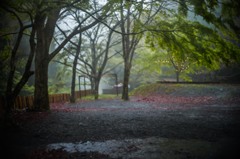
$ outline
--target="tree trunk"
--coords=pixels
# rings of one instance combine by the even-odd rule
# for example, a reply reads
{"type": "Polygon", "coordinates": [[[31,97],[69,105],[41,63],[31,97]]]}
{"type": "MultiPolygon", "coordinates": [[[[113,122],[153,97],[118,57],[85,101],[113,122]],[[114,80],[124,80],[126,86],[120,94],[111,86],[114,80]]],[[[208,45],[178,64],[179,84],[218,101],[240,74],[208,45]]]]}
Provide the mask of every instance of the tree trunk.
{"type": "Polygon", "coordinates": [[[97,78],[95,78],[94,82],[95,80],[95,83],[94,88],[95,86],[94,91],[94,96],[95,100],[98,100],[99,98],[99,93],[98,95],[99,89],[99,81],[101,81],[97,78]]]}
{"type": "Polygon", "coordinates": [[[49,110],[50,108],[49,104],[48,87],[48,60],[45,59],[43,54],[39,53],[37,53],[35,63],[35,83],[34,100],[34,108],[36,111],[40,111],[49,110]]]}
{"type": "Polygon", "coordinates": [[[134,48],[132,44],[134,43],[134,36],[130,36],[131,22],[130,18],[131,10],[130,11],[131,6],[131,2],[127,2],[128,5],[126,7],[127,10],[126,17],[124,15],[124,7],[122,3],[121,14],[121,23],[122,21],[121,28],[122,33],[122,47],[123,51],[124,67],[124,77],[123,86],[122,99],[126,101],[129,100],[128,88],[129,82],[130,73],[131,67],[132,57],[134,52],[134,48]],[[124,19],[126,18],[126,20],[124,19]],[[126,36],[125,34],[126,32],[126,36]]]}
{"type": "Polygon", "coordinates": [[[179,80],[180,72],[178,71],[176,71],[176,81],[179,82],[179,80]]]}
{"type": "Polygon", "coordinates": [[[17,38],[11,53],[10,64],[10,71],[8,76],[6,92],[5,93],[4,99],[3,112],[4,124],[14,124],[12,118],[12,110],[14,107],[14,103],[16,99],[23,87],[27,82],[28,80],[34,73],[35,72],[31,71],[31,67],[35,51],[35,44],[34,40],[35,34],[35,29],[34,25],[29,25],[25,26],[20,25],[20,30],[18,34],[17,38]],[[16,56],[21,40],[23,36],[24,30],[31,27],[32,26],[32,28],[29,41],[30,47],[30,53],[29,53],[27,61],[25,65],[25,69],[23,74],[21,78],[14,87],[14,79],[16,64],[17,59],[16,56]]]}
{"type": "Polygon", "coordinates": [[[4,98],[4,104],[3,111],[1,115],[3,115],[2,118],[0,118],[3,122],[3,126],[6,128],[13,126],[14,126],[14,122],[12,116],[12,109],[14,105],[15,98],[13,97],[12,93],[7,93],[6,91],[6,96],[4,98]]]}
{"type": "MultiPolygon", "coordinates": [[[[14,126],[15,123],[14,122],[12,118],[12,111],[14,107],[14,103],[16,99],[23,87],[27,82],[31,75],[32,77],[33,73],[34,72],[30,71],[30,66],[29,69],[26,65],[26,69],[21,79],[17,84],[13,90],[7,90],[5,94],[4,101],[4,107],[3,111],[4,121],[5,126],[14,126]]],[[[29,58],[31,58],[31,54],[30,53],[29,58]]],[[[12,81],[15,79],[11,79],[12,81]]]]}
{"type": "Polygon", "coordinates": [[[50,108],[49,104],[48,89],[48,67],[49,61],[48,56],[49,48],[51,41],[49,41],[46,34],[44,28],[45,24],[45,20],[46,16],[40,15],[36,17],[37,31],[37,46],[35,60],[35,78],[34,103],[34,110],[36,111],[40,111],[49,110],[50,108]]]}
{"type": "Polygon", "coordinates": [[[36,25],[37,41],[36,51],[35,62],[35,82],[34,101],[34,106],[36,111],[42,111],[49,110],[50,108],[49,104],[48,87],[48,66],[51,59],[49,56],[49,50],[52,40],[57,20],[60,12],[60,8],[56,9],[54,9],[50,11],[49,15],[45,14],[44,12],[40,12],[36,14],[35,21],[36,25]]]}
{"type": "Polygon", "coordinates": [[[94,84],[95,86],[94,82],[94,78],[93,77],[89,77],[90,81],[91,89],[92,93],[94,93],[94,88],[95,90],[94,84]]]}
{"type": "Polygon", "coordinates": [[[76,77],[76,72],[78,60],[81,50],[81,44],[82,38],[81,33],[80,33],[78,42],[76,54],[74,58],[73,66],[72,70],[73,68],[72,72],[72,76],[71,91],[70,102],[73,103],[75,103],[76,99],[75,98],[75,93],[76,77]]]}
{"type": "Polygon", "coordinates": [[[128,88],[129,83],[130,71],[131,68],[130,65],[125,62],[124,73],[123,89],[122,95],[122,99],[126,101],[129,100],[129,86],[128,88]]]}
{"type": "Polygon", "coordinates": [[[73,64],[72,77],[71,88],[71,92],[70,101],[71,103],[75,103],[76,99],[75,101],[75,90],[76,76],[76,66],[77,65],[73,64]]]}
{"type": "Polygon", "coordinates": [[[37,46],[35,60],[35,81],[34,100],[34,108],[36,111],[40,111],[49,110],[50,108],[49,104],[48,87],[48,67],[49,63],[48,54],[50,44],[51,43],[45,40],[47,35],[44,34],[42,27],[39,27],[37,30],[37,46]]]}

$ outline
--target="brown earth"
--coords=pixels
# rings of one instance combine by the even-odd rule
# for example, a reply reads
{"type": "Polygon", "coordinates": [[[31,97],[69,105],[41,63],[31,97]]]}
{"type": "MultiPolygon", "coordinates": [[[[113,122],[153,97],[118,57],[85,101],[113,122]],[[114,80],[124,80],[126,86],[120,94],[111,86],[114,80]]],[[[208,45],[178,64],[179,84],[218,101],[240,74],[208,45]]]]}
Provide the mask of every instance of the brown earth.
{"type": "Polygon", "coordinates": [[[123,101],[118,98],[112,99],[104,99],[96,101],[81,101],[75,104],[63,103],[58,103],[51,106],[51,112],[16,112],[14,115],[18,124],[18,128],[9,130],[4,130],[5,133],[1,135],[3,155],[9,156],[6,158],[43,158],[41,159],[52,158],[94,158],[98,159],[103,158],[140,158],[148,159],[159,158],[163,159],[174,158],[188,159],[236,158],[240,158],[240,85],[218,85],[195,89],[191,88],[178,89],[167,93],[160,90],[153,94],[142,96],[132,96],[130,101],[123,101]]]}

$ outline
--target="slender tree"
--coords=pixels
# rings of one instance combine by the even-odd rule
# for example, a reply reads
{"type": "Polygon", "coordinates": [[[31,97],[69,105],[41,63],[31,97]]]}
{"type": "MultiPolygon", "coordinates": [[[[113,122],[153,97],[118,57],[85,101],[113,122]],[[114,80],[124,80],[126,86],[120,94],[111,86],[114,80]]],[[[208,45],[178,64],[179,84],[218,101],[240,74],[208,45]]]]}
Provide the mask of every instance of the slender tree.
{"type": "MultiPolygon", "coordinates": [[[[65,49],[67,56],[74,56],[73,64],[72,68],[73,72],[72,77],[71,96],[72,102],[74,102],[75,82],[77,72],[84,75],[88,77],[91,82],[92,89],[95,93],[95,99],[98,99],[98,91],[99,83],[101,78],[104,73],[104,69],[106,65],[109,58],[109,49],[118,43],[117,39],[112,41],[112,35],[114,30],[119,24],[114,24],[114,20],[108,16],[108,20],[104,20],[104,24],[112,27],[109,28],[100,23],[93,27],[87,30],[79,36],[75,36],[72,40],[70,40],[65,49]],[[82,47],[81,52],[79,51],[82,47]]],[[[72,10],[67,14],[71,15],[71,19],[73,19],[73,23],[83,27],[94,21],[94,19],[89,19],[87,14],[82,13],[77,10],[72,10]]],[[[101,8],[96,1],[93,1],[92,8],[95,12],[101,8]]],[[[60,28],[58,28],[66,39],[67,36],[65,32],[60,28]]],[[[61,62],[62,63],[69,66],[71,65],[71,59],[69,58],[68,64],[61,62]]]]}
{"type": "Polygon", "coordinates": [[[133,59],[135,54],[135,51],[144,31],[144,27],[141,27],[148,24],[153,20],[153,19],[156,14],[160,10],[161,6],[161,2],[157,2],[153,1],[146,2],[142,0],[140,1],[132,1],[124,0],[126,1],[121,0],[120,7],[120,16],[119,20],[121,25],[120,25],[122,40],[122,49],[123,55],[122,53],[124,64],[124,73],[123,86],[122,99],[125,100],[129,100],[129,81],[132,64],[133,59]]]}
{"type": "MultiPolygon", "coordinates": [[[[104,74],[104,70],[106,66],[107,62],[113,55],[109,56],[110,49],[114,46],[119,43],[118,39],[112,40],[113,30],[107,28],[100,24],[95,28],[95,29],[87,31],[85,35],[89,38],[90,46],[90,53],[89,53],[91,57],[90,60],[87,58],[84,60],[80,60],[85,63],[91,63],[88,65],[91,65],[90,70],[91,74],[89,75],[93,80],[93,84],[95,95],[95,99],[98,99],[99,88],[99,84],[101,79],[104,74]],[[106,39],[106,40],[103,39],[107,38],[106,39]]],[[[113,25],[116,25],[111,28],[115,29],[118,25],[118,23],[113,25]]]]}
{"type": "Polygon", "coordinates": [[[5,4],[1,6],[1,9],[7,14],[5,15],[10,14],[17,21],[18,27],[17,31],[15,32],[6,33],[2,35],[0,35],[2,37],[9,35],[13,35],[11,40],[13,41],[9,47],[11,48],[9,51],[9,61],[8,65],[9,70],[8,72],[6,85],[6,89],[4,97],[4,114],[6,122],[11,121],[11,110],[13,109],[14,103],[15,100],[18,95],[23,87],[27,82],[29,78],[35,73],[31,70],[31,67],[33,59],[35,53],[36,45],[34,39],[36,31],[36,24],[33,20],[32,14],[28,11],[24,9],[19,9],[18,6],[20,4],[6,3],[5,4]],[[23,73],[17,83],[14,83],[16,76],[16,71],[18,55],[20,51],[19,49],[22,42],[23,36],[28,33],[29,33],[29,43],[28,45],[30,49],[30,52],[24,54],[28,55],[27,56],[27,60],[25,64],[24,62],[25,68],[23,72],[23,73]],[[29,21],[29,23],[24,23],[25,19],[29,21]]]}
{"type": "Polygon", "coordinates": [[[75,94],[76,78],[76,73],[78,61],[79,56],[81,52],[82,39],[82,35],[83,34],[79,33],[79,39],[77,45],[76,52],[73,63],[72,74],[71,90],[70,102],[73,103],[75,103],[76,99],[75,98],[75,94]]]}

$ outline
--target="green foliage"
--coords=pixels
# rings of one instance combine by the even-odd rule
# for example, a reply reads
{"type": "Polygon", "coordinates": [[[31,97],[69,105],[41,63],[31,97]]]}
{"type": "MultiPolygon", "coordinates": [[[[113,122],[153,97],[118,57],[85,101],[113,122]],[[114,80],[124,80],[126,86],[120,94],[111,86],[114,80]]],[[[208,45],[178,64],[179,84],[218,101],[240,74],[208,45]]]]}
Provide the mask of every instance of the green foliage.
{"type": "Polygon", "coordinates": [[[48,82],[49,88],[49,94],[64,93],[69,93],[70,89],[71,77],[71,71],[67,65],[66,65],[55,63],[54,62],[49,64],[52,65],[49,68],[49,78],[48,82]]]}
{"type": "Polygon", "coordinates": [[[194,12],[195,14],[200,16],[203,17],[203,18],[206,22],[215,24],[219,21],[218,20],[213,11],[214,11],[216,7],[220,7],[218,5],[218,3],[219,5],[218,0],[204,0],[206,1],[200,0],[189,0],[191,1],[187,1],[189,2],[189,6],[193,6],[194,10],[194,12]]]}
{"type": "Polygon", "coordinates": [[[178,13],[184,16],[187,16],[187,5],[185,0],[180,0],[179,2],[178,13]]]}
{"type": "Polygon", "coordinates": [[[218,32],[211,29],[203,25],[198,22],[193,22],[185,19],[181,17],[170,18],[167,20],[159,15],[158,21],[156,22],[154,30],[164,30],[160,33],[154,32],[148,32],[146,39],[146,43],[149,44],[152,50],[157,50],[161,49],[166,50],[171,53],[171,54],[176,60],[180,62],[188,58],[190,62],[198,61],[197,62],[198,65],[203,65],[209,68],[215,69],[219,67],[219,65],[223,62],[227,64],[233,61],[239,62],[239,58],[235,58],[239,55],[239,49],[230,42],[220,36],[218,32]]]}
{"type": "MultiPolygon", "coordinates": [[[[221,22],[226,26],[233,31],[234,31],[236,37],[237,35],[238,39],[239,40],[239,36],[240,28],[239,23],[240,9],[239,11],[240,6],[240,2],[239,1],[223,0],[221,14],[221,22]]],[[[239,41],[238,42],[239,45],[239,41]]]]}
{"type": "MultiPolygon", "coordinates": [[[[132,67],[136,74],[140,72],[149,77],[154,78],[149,74],[153,74],[156,78],[161,72],[160,65],[174,65],[176,69],[182,70],[181,66],[187,67],[186,72],[190,72],[198,68],[206,67],[210,69],[217,69],[222,63],[229,64],[233,62],[240,62],[239,39],[239,9],[240,5],[239,1],[226,0],[222,0],[220,4],[218,0],[178,0],[178,11],[172,8],[165,8],[163,7],[150,25],[144,26],[143,20],[151,11],[147,9],[145,1],[130,1],[126,4],[126,8],[130,7],[140,14],[133,15],[130,31],[135,32],[140,32],[146,28],[150,30],[146,35],[146,43],[151,49],[138,50],[139,54],[134,63],[139,64],[132,67]],[[198,22],[191,21],[186,18],[188,13],[188,9],[193,9],[196,15],[200,16],[207,22],[213,24],[212,28],[205,26],[198,22]],[[221,11],[216,12],[217,9],[221,11]],[[140,18],[137,17],[141,14],[140,18]]],[[[57,7],[64,7],[67,5],[70,9],[74,4],[75,8],[93,10],[94,6],[93,1],[84,0],[78,1],[74,1],[70,0],[64,1],[49,0],[45,1],[41,0],[11,0],[6,2],[6,6],[11,6],[18,13],[20,18],[24,21],[30,21],[27,14],[31,14],[32,19],[38,11],[46,15],[50,15],[51,10],[57,7]]],[[[67,90],[65,77],[70,77],[70,71],[64,67],[59,66],[54,77],[50,80],[50,92],[57,92],[67,90]]],[[[5,45],[3,49],[1,46],[0,58],[1,62],[0,64],[1,78],[0,76],[1,90],[4,86],[9,68],[6,64],[10,55],[11,46],[5,45]]],[[[117,10],[123,1],[117,0],[109,0],[105,6],[98,6],[103,9],[98,12],[106,15],[117,10]]],[[[17,72],[15,76],[15,83],[19,80],[26,61],[24,58],[17,58],[17,72]]],[[[15,16],[14,19],[7,23],[8,27],[1,28],[1,33],[9,32],[17,30],[17,22],[15,16]]],[[[0,42],[11,40],[14,36],[10,35],[5,37],[6,39],[0,42]]],[[[160,3],[165,4],[166,1],[156,1],[156,7],[160,3]]],[[[6,19],[13,18],[12,14],[8,14],[6,19]]],[[[70,55],[62,54],[58,54],[63,58],[70,55]]],[[[32,91],[32,87],[26,87],[26,90],[32,91]]],[[[175,1],[168,1],[169,4],[173,2],[175,5],[175,1]]],[[[137,35],[141,39],[141,34],[137,35]]],[[[101,49],[99,46],[97,49],[101,49]]]]}
{"type": "MultiPolygon", "coordinates": [[[[223,63],[227,65],[233,63],[240,63],[240,51],[239,46],[234,43],[233,41],[226,38],[226,33],[229,36],[231,32],[220,32],[220,30],[214,29],[204,25],[197,21],[188,20],[185,15],[183,11],[187,8],[186,4],[194,6],[195,12],[196,14],[201,16],[208,22],[212,22],[212,24],[219,24],[215,18],[216,18],[213,12],[218,6],[217,1],[201,1],[195,0],[187,2],[183,0],[180,4],[179,9],[180,16],[164,11],[160,11],[155,20],[151,25],[147,26],[150,31],[146,35],[145,41],[148,46],[154,53],[145,56],[146,65],[150,63],[159,69],[159,65],[172,65],[175,69],[176,72],[180,72],[185,71],[186,73],[190,73],[202,68],[203,67],[211,70],[215,70],[219,68],[223,63]]],[[[184,79],[190,80],[186,74],[181,74],[184,79]]]]}
{"type": "Polygon", "coordinates": [[[158,59],[160,58],[156,58],[156,54],[150,49],[146,47],[141,47],[136,50],[136,55],[133,61],[133,65],[132,67],[130,80],[135,82],[132,84],[136,85],[144,83],[147,83],[158,80],[159,76],[161,73],[161,71],[158,59]]]}
{"type": "MultiPolygon", "coordinates": [[[[120,98],[120,96],[118,96],[115,94],[103,94],[99,95],[99,98],[97,99],[113,99],[120,98]]],[[[79,101],[84,100],[95,100],[95,96],[93,95],[89,95],[84,97],[83,96],[80,100],[79,98],[79,101]]]]}
{"type": "Polygon", "coordinates": [[[159,55],[154,53],[154,52],[150,50],[147,48],[142,48],[137,50],[137,55],[138,55],[136,59],[135,57],[134,63],[138,65],[139,67],[139,71],[141,72],[146,70],[151,73],[155,73],[154,72],[159,74],[161,70],[160,71],[160,67],[156,67],[156,65],[160,66],[160,62],[158,57],[159,55]]]}
{"type": "Polygon", "coordinates": [[[28,84],[24,85],[24,86],[21,91],[20,95],[33,95],[34,93],[34,85],[31,85],[28,84]]]}
{"type": "MultiPolygon", "coordinates": [[[[12,49],[11,46],[7,45],[5,45],[3,49],[3,50],[0,51],[0,90],[0,95],[4,95],[4,94],[6,90],[6,86],[10,69],[10,63],[9,61],[12,49]]],[[[24,50],[19,49],[19,50],[17,53],[15,64],[16,67],[13,82],[13,86],[17,86],[16,85],[20,80],[22,76],[22,74],[24,70],[27,59],[26,55],[22,54],[24,50]]],[[[22,94],[26,95],[33,94],[33,86],[26,84],[21,93],[22,94]]]]}

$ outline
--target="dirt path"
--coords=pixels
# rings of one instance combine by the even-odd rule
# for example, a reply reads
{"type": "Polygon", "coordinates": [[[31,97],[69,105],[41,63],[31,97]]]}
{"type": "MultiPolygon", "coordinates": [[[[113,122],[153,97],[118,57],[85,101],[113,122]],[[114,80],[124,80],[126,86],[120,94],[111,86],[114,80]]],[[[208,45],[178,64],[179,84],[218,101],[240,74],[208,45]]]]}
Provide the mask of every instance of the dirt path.
{"type": "Polygon", "coordinates": [[[183,96],[179,93],[176,95],[168,95],[156,94],[151,96],[137,97],[132,97],[130,102],[126,102],[119,99],[82,102],[75,104],[60,104],[52,105],[52,113],[28,113],[16,114],[16,119],[19,120],[20,130],[12,131],[7,134],[8,139],[5,146],[5,151],[8,156],[20,158],[112,158],[165,159],[183,159],[188,158],[192,159],[233,158],[240,155],[240,107],[238,99],[232,96],[232,98],[218,98],[201,95],[202,96],[191,96],[189,95],[183,96]]]}

